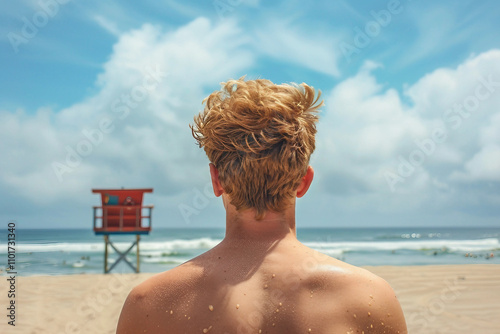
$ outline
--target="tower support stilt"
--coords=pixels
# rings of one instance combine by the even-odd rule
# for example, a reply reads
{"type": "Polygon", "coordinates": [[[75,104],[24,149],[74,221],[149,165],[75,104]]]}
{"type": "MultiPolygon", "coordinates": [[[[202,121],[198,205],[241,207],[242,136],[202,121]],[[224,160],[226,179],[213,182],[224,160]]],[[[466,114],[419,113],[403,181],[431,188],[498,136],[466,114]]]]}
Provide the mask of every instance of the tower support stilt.
{"type": "Polygon", "coordinates": [[[121,251],[114,245],[109,236],[110,235],[105,235],[104,238],[105,242],[104,263],[104,273],[106,274],[113,270],[117,266],[119,262],[124,261],[134,272],[139,273],[140,265],[140,256],[139,249],[140,235],[136,235],[136,239],[125,251],[121,251]],[[108,259],[109,255],[108,248],[108,244],[119,256],[108,269],[108,259]],[[130,262],[127,256],[132,250],[136,246],[136,266],[134,266],[132,262],[130,262]]]}

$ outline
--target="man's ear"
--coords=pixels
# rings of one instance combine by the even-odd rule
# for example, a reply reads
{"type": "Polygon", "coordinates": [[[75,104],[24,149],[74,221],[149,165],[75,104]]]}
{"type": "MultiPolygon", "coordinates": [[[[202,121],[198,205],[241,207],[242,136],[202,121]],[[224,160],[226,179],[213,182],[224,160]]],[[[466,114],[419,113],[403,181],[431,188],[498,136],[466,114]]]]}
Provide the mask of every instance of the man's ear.
{"type": "Polygon", "coordinates": [[[312,167],[313,166],[308,166],[306,173],[306,174],[302,179],[300,184],[296,192],[296,197],[299,198],[305,195],[309,188],[314,176],[314,171],[312,167]]]}
{"type": "Polygon", "coordinates": [[[221,196],[224,192],[224,190],[221,185],[219,178],[219,176],[218,171],[213,163],[210,163],[209,165],[210,169],[211,179],[214,192],[215,196],[217,197],[221,196]]]}

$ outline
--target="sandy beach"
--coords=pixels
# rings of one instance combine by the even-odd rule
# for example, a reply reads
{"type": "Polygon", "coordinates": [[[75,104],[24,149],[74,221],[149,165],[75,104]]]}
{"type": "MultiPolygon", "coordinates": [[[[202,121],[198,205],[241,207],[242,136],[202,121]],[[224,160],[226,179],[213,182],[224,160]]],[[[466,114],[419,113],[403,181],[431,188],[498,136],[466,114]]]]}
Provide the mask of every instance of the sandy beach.
{"type": "MultiPolygon", "coordinates": [[[[437,266],[410,266],[404,267],[386,266],[365,268],[386,279],[394,288],[402,305],[408,324],[409,333],[470,333],[500,333],[500,324],[497,319],[500,311],[500,265],[441,265],[437,266]]],[[[7,309],[9,301],[7,295],[9,285],[4,275],[0,283],[0,302],[4,314],[0,326],[0,333],[36,334],[41,333],[115,333],[115,328],[122,305],[130,289],[153,274],[110,274],[101,275],[43,276],[17,277],[16,288],[15,327],[8,325],[7,309]]]]}

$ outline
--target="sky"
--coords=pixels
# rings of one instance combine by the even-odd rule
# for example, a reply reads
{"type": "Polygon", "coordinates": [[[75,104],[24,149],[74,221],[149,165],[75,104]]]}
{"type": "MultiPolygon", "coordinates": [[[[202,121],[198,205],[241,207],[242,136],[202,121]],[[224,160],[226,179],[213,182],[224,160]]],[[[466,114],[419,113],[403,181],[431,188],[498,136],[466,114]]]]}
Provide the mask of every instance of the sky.
{"type": "Polygon", "coordinates": [[[364,1],[226,0],[207,1],[153,0],[137,1],[19,0],[0,4],[0,221],[16,221],[18,228],[92,228],[92,205],[99,205],[100,199],[90,191],[94,188],[154,188],[154,194],[146,194],[145,204],[154,204],[153,227],[225,227],[225,217],[221,199],[212,196],[207,158],[192,137],[188,125],[203,108],[202,100],[227,80],[246,75],[247,79],[265,78],[277,83],[304,82],[320,90],[325,103],[318,125],[317,148],[310,161],[316,175],[307,195],[297,201],[297,226],[302,227],[455,227],[500,226],[500,40],[496,32],[500,30],[499,1],[401,0],[364,1]]]}

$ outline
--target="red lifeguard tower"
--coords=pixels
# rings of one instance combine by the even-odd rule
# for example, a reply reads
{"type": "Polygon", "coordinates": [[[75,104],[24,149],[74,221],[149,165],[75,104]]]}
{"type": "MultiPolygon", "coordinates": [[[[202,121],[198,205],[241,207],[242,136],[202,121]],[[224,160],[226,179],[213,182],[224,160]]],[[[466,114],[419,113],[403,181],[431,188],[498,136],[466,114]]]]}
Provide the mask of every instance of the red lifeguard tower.
{"type": "Polygon", "coordinates": [[[104,235],[105,246],[104,263],[104,272],[109,273],[122,259],[138,274],[140,265],[139,248],[140,235],[147,234],[151,231],[152,215],[153,205],[142,205],[144,193],[153,193],[153,188],[147,189],[92,189],[92,192],[100,194],[102,205],[93,207],[93,229],[96,235],[104,235]],[[124,252],[117,249],[110,239],[110,234],[136,234],[136,239],[128,249],[124,252]],[[108,270],[108,245],[110,245],[119,256],[108,270]],[[135,266],[125,257],[136,245],[136,252],[137,262],[135,266]]]}

